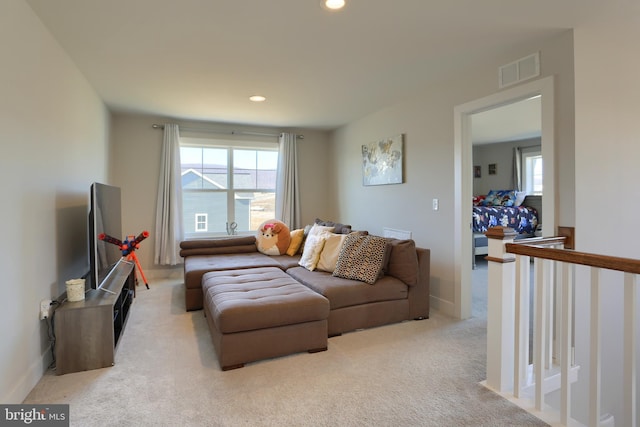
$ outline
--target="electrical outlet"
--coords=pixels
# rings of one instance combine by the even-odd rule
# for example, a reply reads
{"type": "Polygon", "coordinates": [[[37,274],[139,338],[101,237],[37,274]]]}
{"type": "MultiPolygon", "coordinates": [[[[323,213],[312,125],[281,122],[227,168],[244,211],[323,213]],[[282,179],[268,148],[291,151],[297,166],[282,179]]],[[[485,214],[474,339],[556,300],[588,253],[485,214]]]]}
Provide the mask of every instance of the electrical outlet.
{"type": "Polygon", "coordinates": [[[52,301],[50,300],[42,300],[40,303],[40,320],[45,320],[45,319],[49,318],[52,301]]]}

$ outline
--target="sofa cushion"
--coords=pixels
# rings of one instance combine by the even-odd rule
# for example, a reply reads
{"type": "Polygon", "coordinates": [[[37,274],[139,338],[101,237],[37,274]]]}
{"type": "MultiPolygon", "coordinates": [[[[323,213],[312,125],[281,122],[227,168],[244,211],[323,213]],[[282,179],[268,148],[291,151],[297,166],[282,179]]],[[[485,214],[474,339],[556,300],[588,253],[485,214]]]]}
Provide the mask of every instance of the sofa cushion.
{"type": "Polygon", "coordinates": [[[389,239],[390,246],[391,250],[389,256],[388,262],[385,269],[385,274],[390,275],[399,279],[408,285],[415,286],[418,282],[418,271],[419,269],[415,241],[409,240],[389,239]]]}
{"type": "Polygon", "coordinates": [[[352,233],[347,236],[342,246],[333,275],[339,277],[362,281],[371,284],[375,283],[381,274],[385,258],[385,253],[388,246],[388,240],[382,237],[370,235],[361,235],[356,233],[352,233]]]}
{"type": "Polygon", "coordinates": [[[335,277],[330,273],[317,270],[313,272],[307,270],[302,267],[295,267],[286,271],[290,276],[328,299],[332,310],[347,307],[376,302],[385,301],[406,299],[408,296],[408,286],[396,278],[389,276],[384,277],[380,279],[372,286],[364,282],[337,277],[335,277]]]}
{"type": "Polygon", "coordinates": [[[284,255],[272,256],[271,258],[279,263],[282,270],[285,271],[290,268],[299,266],[299,261],[301,257],[301,254],[297,254],[293,256],[284,255]]]}
{"type": "Polygon", "coordinates": [[[185,275],[185,287],[189,289],[197,289],[201,287],[201,280],[204,273],[211,271],[215,271],[235,269],[242,269],[258,267],[277,267],[282,269],[282,265],[274,258],[255,251],[251,253],[220,254],[215,256],[199,255],[190,256],[185,259],[184,269],[185,275]]]}
{"type": "Polygon", "coordinates": [[[329,302],[317,293],[304,286],[277,268],[257,268],[251,269],[210,272],[203,276],[202,283],[205,302],[209,308],[215,323],[221,333],[230,333],[262,329],[327,319],[329,312],[329,302]]]}
{"type": "Polygon", "coordinates": [[[255,236],[234,236],[234,237],[203,239],[185,240],[180,243],[180,256],[185,257],[196,255],[209,255],[257,252],[255,241],[255,236]]]}
{"type": "Polygon", "coordinates": [[[255,236],[251,235],[252,236],[239,236],[204,239],[183,240],[180,244],[181,249],[207,248],[216,247],[228,247],[250,245],[255,245],[255,236]]]}

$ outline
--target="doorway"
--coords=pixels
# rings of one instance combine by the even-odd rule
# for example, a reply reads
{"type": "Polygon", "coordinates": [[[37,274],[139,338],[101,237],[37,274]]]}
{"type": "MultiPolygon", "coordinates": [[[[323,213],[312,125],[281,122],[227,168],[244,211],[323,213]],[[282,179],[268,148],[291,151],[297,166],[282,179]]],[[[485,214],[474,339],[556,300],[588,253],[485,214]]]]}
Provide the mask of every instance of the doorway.
{"type": "MultiPolygon", "coordinates": [[[[476,198],[480,199],[491,191],[500,190],[513,190],[527,194],[526,199],[522,196],[516,198],[525,206],[532,206],[542,213],[540,202],[542,191],[542,159],[540,147],[541,141],[541,96],[537,95],[532,97],[471,114],[471,133],[473,174],[472,187],[475,205],[476,198]]],[[[488,278],[487,241],[484,232],[473,229],[471,285],[472,289],[472,317],[487,319],[488,278]]],[[[472,220],[475,224],[477,212],[475,206],[472,220]]],[[[538,216],[538,223],[542,222],[538,216]]]]}
{"type": "Polygon", "coordinates": [[[545,219],[543,226],[543,235],[552,235],[556,230],[555,209],[555,174],[554,151],[554,118],[553,77],[551,76],[514,87],[486,97],[454,107],[454,189],[455,193],[454,246],[455,259],[453,316],[463,319],[468,318],[472,315],[472,232],[471,228],[472,210],[473,168],[471,115],[540,95],[541,99],[541,149],[544,162],[543,185],[544,189],[543,208],[545,219]]]}

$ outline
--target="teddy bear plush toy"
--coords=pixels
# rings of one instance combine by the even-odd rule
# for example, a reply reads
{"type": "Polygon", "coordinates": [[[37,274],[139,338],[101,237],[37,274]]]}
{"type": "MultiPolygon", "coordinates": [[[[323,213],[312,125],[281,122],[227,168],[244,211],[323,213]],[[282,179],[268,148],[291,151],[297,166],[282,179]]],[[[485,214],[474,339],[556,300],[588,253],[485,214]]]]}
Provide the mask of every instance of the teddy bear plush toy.
{"type": "Polygon", "coordinates": [[[290,243],[290,232],[288,226],[279,220],[273,219],[261,224],[257,231],[256,238],[256,243],[258,251],[267,255],[281,255],[286,253],[290,243]]]}

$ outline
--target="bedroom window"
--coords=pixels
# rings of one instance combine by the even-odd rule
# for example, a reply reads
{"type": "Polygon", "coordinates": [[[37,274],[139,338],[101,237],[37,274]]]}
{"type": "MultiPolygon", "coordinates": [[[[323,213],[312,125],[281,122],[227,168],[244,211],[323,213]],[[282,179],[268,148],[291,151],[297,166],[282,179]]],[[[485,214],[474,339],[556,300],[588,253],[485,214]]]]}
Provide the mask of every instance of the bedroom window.
{"type": "Polygon", "coordinates": [[[275,192],[278,157],[277,144],[233,141],[228,145],[223,145],[225,141],[204,140],[193,138],[182,138],[180,151],[182,172],[183,209],[185,236],[196,234],[200,237],[204,235],[226,235],[232,232],[242,234],[257,229],[261,223],[275,216],[275,192]]]}
{"type": "Polygon", "coordinates": [[[543,191],[543,161],[541,152],[539,148],[533,149],[522,149],[522,156],[523,178],[523,187],[527,194],[538,195],[542,195],[543,191]]]}

